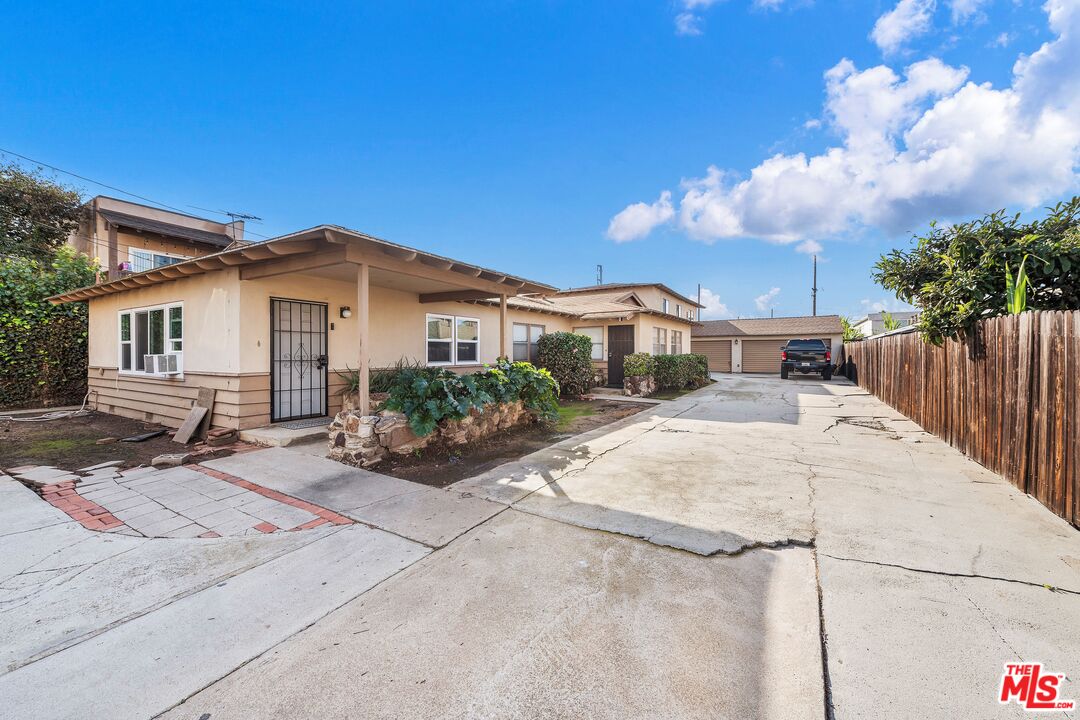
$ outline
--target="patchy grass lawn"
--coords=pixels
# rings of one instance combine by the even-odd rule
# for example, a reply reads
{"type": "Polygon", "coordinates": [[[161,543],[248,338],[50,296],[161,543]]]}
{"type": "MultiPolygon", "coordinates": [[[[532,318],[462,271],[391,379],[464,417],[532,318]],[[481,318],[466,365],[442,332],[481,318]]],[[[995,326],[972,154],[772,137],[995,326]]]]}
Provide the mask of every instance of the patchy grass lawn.
{"type": "MultiPolygon", "coordinates": [[[[184,446],[172,441],[167,434],[136,443],[113,442],[99,445],[98,440],[105,438],[119,439],[161,429],[163,426],[99,412],[92,412],[88,415],[40,422],[0,421],[0,469],[29,465],[49,465],[68,470],[74,470],[103,462],[118,460],[123,462],[122,467],[132,467],[149,463],[157,455],[184,451],[184,446]]],[[[223,454],[232,454],[223,448],[223,454]]]]}
{"type": "Polygon", "coordinates": [[[646,403],[594,399],[590,400],[569,400],[560,402],[558,422],[552,425],[535,425],[499,433],[483,440],[463,447],[426,449],[418,456],[394,457],[375,468],[377,472],[437,487],[444,487],[497,466],[517,459],[567,438],[608,424],[651,407],[646,403]]]}
{"type": "Polygon", "coordinates": [[[570,429],[579,418],[590,417],[597,413],[597,406],[595,401],[577,400],[564,400],[560,401],[559,412],[559,419],[556,428],[559,432],[564,432],[570,429]]]}

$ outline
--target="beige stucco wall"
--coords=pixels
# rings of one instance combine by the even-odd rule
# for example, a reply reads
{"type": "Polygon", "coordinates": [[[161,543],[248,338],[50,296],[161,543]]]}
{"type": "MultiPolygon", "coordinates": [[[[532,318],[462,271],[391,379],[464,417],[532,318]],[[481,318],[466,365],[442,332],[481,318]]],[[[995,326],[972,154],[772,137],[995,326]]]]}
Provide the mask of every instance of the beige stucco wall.
{"type": "Polygon", "coordinates": [[[653,328],[657,327],[667,329],[667,351],[670,352],[671,336],[671,331],[682,331],[682,353],[692,353],[690,336],[692,327],[688,322],[680,322],[674,319],[659,315],[641,314],[638,318],[638,331],[636,337],[636,351],[652,353],[652,344],[653,328]]]}
{"type": "Polygon", "coordinates": [[[645,304],[648,308],[663,311],[663,300],[667,299],[669,303],[668,313],[676,315],[676,310],[679,310],[678,316],[685,319],[687,311],[693,309],[696,313],[697,308],[689,305],[683,301],[655,286],[635,288],[633,291],[645,304]]]}

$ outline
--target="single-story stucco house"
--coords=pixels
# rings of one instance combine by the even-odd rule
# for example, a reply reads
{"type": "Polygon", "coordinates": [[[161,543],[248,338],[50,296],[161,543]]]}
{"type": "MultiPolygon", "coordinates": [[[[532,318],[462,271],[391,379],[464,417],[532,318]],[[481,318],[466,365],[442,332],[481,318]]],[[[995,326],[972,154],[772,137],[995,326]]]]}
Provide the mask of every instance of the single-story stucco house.
{"type": "Polygon", "coordinates": [[[182,423],[202,386],[216,390],[211,425],[245,430],[281,421],[327,416],[339,410],[346,372],[360,372],[360,406],[368,409],[367,378],[372,368],[389,367],[402,358],[468,373],[503,356],[535,361],[537,338],[548,331],[576,331],[593,337],[593,360],[613,385],[622,383],[622,357],[632,352],[689,353],[698,304],[660,284],[614,284],[567,290],[396,244],[338,226],[325,225],[257,243],[243,242],[236,227],[220,228],[217,251],[207,253],[212,237],[199,233],[186,247],[181,241],[198,219],[151,209],[153,225],[138,218],[139,206],[127,202],[126,212],[108,211],[103,239],[82,229],[80,241],[111,262],[102,282],[51,298],[52,303],[87,301],[89,310],[89,387],[99,410],[176,427],[182,423]],[[151,253],[150,267],[134,273],[122,264],[151,253]],[[178,229],[168,227],[172,220],[186,223],[178,229]]]}
{"type": "MultiPolygon", "coordinates": [[[[885,312],[873,312],[859,319],[853,323],[853,328],[866,337],[872,337],[886,332],[885,323],[885,312]]],[[[896,324],[898,329],[919,323],[920,311],[896,311],[889,314],[896,324]]]]}
{"type": "Polygon", "coordinates": [[[843,330],[839,315],[811,316],[702,321],[694,327],[692,333],[694,352],[708,356],[710,372],[780,373],[780,348],[790,339],[822,339],[835,352],[843,344],[843,330]]]}

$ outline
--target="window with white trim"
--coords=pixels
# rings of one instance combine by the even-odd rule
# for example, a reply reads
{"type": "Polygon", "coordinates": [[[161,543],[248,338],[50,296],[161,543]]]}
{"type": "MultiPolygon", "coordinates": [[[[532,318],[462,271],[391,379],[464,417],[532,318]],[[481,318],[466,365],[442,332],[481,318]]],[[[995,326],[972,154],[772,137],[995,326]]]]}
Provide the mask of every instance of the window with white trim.
{"type": "Polygon", "coordinates": [[[426,340],[427,346],[426,355],[428,365],[475,364],[479,362],[479,320],[474,318],[435,314],[427,314],[426,319],[426,340]]]}
{"type": "Polygon", "coordinates": [[[667,329],[663,328],[653,327],[653,347],[652,354],[656,355],[665,354],[667,353],[667,329]]]}
{"type": "Polygon", "coordinates": [[[601,361],[604,359],[603,340],[604,327],[585,327],[583,328],[575,328],[574,332],[580,334],[588,335],[592,340],[591,360],[601,361]]]}
{"type": "Polygon", "coordinates": [[[669,312],[669,302],[667,298],[663,298],[662,301],[662,311],[666,314],[670,313],[669,312]]]}
{"type": "Polygon", "coordinates": [[[545,327],[540,325],[513,323],[513,361],[526,361],[535,364],[539,362],[538,351],[538,340],[545,332],[545,327]]]}
{"type": "Polygon", "coordinates": [[[179,263],[191,259],[191,256],[183,256],[171,254],[160,253],[148,250],[129,249],[129,256],[130,272],[142,272],[179,263]]]}
{"type": "Polygon", "coordinates": [[[677,302],[675,308],[676,306],[675,314],[678,318],[682,316],[682,311],[681,304],[677,302]]]}
{"type": "Polygon", "coordinates": [[[118,313],[118,369],[125,373],[142,373],[161,376],[182,373],[183,337],[183,303],[125,310],[118,313]],[[148,357],[159,355],[174,355],[176,360],[169,359],[166,364],[170,368],[175,367],[175,371],[158,372],[158,363],[148,357]]]}
{"type": "Polygon", "coordinates": [[[671,330],[671,354],[676,355],[683,353],[682,346],[682,331],[671,330]]]}

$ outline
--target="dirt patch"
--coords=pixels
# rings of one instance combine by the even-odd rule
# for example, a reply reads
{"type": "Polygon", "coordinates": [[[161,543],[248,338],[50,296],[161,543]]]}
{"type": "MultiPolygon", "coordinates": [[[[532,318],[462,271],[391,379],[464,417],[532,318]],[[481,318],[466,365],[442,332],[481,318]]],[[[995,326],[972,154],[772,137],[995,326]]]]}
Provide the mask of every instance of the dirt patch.
{"type": "MultiPolygon", "coordinates": [[[[98,439],[128,437],[165,428],[160,425],[148,423],[99,412],[92,412],[87,415],[40,422],[0,421],[0,469],[29,465],[48,465],[67,470],[73,470],[113,460],[123,460],[122,468],[149,465],[152,459],[160,454],[180,452],[185,448],[164,435],[136,443],[117,442],[98,445],[98,439]]],[[[223,448],[221,454],[216,456],[230,455],[232,451],[223,448]]]]}
{"type": "Polygon", "coordinates": [[[474,476],[504,463],[509,462],[573,436],[611,423],[649,408],[651,404],[603,400],[562,402],[559,424],[552,426],[533,426],[502,432],[475,443],[451,449],[442,448],[425,450],[422,455],[403,458],[394,457],[377,467],[377,472],[436,487],[445,487],[463,479],[474,476]]]}

